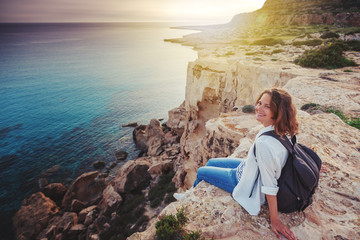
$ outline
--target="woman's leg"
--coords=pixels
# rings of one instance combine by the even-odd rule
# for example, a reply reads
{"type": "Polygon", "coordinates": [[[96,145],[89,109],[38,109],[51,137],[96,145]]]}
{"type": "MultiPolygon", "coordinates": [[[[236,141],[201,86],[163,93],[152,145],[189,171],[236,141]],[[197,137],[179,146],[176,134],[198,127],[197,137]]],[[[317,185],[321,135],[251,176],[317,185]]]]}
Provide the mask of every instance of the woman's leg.
{"type": "Polygon", "coordinates": [[[201,181],[203,180],[222,189],[231,193],[235,187],[237,185],[238,181],[236,177],[236,168],[223,168],[210,166],[206,166],[198,169],[196,181],[194,183],[194,188],[201,181]]]}
{"type": "Polygon", "coordinates": [[[237,168],[237,167],[242,161],[242,159],[238,158],[211,158],[213,159],[209,159],[206,165],[207,166],[219,167],[226,168],[237,168]]]}

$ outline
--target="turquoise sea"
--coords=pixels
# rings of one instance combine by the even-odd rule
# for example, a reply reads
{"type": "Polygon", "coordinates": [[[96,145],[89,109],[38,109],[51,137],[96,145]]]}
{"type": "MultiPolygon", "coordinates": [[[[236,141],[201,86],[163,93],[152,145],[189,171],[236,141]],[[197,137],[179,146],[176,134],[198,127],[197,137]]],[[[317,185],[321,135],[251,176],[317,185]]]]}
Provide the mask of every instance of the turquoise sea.
{"type": "MultiPolygon", "coordinates": [[[[48,24],[0,24],[0,179],[0,213],[8,219],[18,208],[24,197],[39,190],[38,182],[43,172],[56,165],[61,166],[58,170],[46,176],[49,182],[69,182],[84,172],[94,170],[92,163],[97,160],[102,160],[108,163],[115,160],[114,153],[118,150],[126,150],[129,154],[128,160],[136,158],[138,153],[132,141],[132,128],[122,128],[121,125],[131,122],[146,124],[153,118],[163,118],[166,122],[168,110],[180,105],[184,101],[187,63],[196,58],[196,52],[190,48],[166,42],[162,39],[180,37],[193,31],[169,29],[178,24],[160,23],[128,23],[70,24],[50,23],[48,24]]],[[[0,223],[4,229],[9,223],[0,223]]]]}

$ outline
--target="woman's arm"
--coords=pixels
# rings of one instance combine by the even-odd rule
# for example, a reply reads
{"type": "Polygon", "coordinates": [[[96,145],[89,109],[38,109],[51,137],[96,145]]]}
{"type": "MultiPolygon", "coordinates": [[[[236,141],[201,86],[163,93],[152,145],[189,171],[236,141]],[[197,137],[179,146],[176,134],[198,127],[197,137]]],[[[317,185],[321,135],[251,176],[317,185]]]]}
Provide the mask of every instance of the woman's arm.
{"type": "Polygon", "coordinates": [[[279,239],[281,238],[280,233],[284,235],[287,239],[295,240],[296,239],[294,235],[291,230],[278,219],[278,215],[277,200],[276,195],[266,195],[267,200],[270,212],[271,229],[272,229],[279,239]]]}

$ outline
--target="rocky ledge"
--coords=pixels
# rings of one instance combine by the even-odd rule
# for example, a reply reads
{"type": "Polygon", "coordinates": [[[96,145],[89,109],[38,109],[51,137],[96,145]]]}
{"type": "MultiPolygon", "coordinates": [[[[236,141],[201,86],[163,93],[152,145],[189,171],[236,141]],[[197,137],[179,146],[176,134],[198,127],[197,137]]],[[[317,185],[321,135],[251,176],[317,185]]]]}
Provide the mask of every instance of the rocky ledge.
{"type": "MultiPolygon", "coordinates": [[[[314,203],[303,212],[287,214],[280,214],[280,219],[289,226],[298,239],[359,239],[360,226],[358,220],[360,212],[360,177],[359,173],[360,145],[360,131],[344,123],[335,114],[325,113],[318,113],[313,115],[299,110],[299,119],[301,126],[301,132],[298,136],[298,141],[310,147],[319,154],[327,171],[321,174],[319,186],[314,196],[314,203]]],[[[206,239],[276,239],[276,235],[271,232],[269,225],[269,212],[267,207],[262,207],[260,214],[256,216],[251,216],[237,203],[233,199],[230,194],[203,181],[199,186],[187,192],[184,198],[167,206],[159,215],[176,214],[177,210],[184,208],[185,215],[190,219],[185,228],[190,231],[200,231],[206,239]]],[[[256,134],[262,126],[254,122],[254,115],[235,112],[230,112],[206,122],[206,134],[197,150],[204,158],[225,156],[236,157],[245,157],[253,141],[256,134]],[[227,154],[227,148],[221,148],[221,143],[232,142],[235,136],[239,136],[238,145],[231,154],[227,154]]],[[[144,232],[133,234],[129,239],[133,240],[144,239],[154,239],[155,231],[155,224],[153,224],[144,232]]]]}

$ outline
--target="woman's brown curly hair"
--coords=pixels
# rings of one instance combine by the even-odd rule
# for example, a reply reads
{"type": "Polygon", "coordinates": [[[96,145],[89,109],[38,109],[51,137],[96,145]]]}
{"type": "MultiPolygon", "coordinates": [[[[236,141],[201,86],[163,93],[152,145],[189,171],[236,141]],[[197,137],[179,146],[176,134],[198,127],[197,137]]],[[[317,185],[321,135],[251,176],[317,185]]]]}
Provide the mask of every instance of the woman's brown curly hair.
{"type": "Polygon", "coordinates": [[[263,91],[256,100],[256,105],[264,94],[269,94],[271,98],[270,108],[274,116],[273,118],[275,121],[274,125],[275,131],[278,135],[282,136],[287,135],[293,136],[298,133],[299,124],[296,118],[297,111],[295,107],[292,102],[292,99],[289,93],[282,89],[278,88],[272,88],[263,91]]]}

